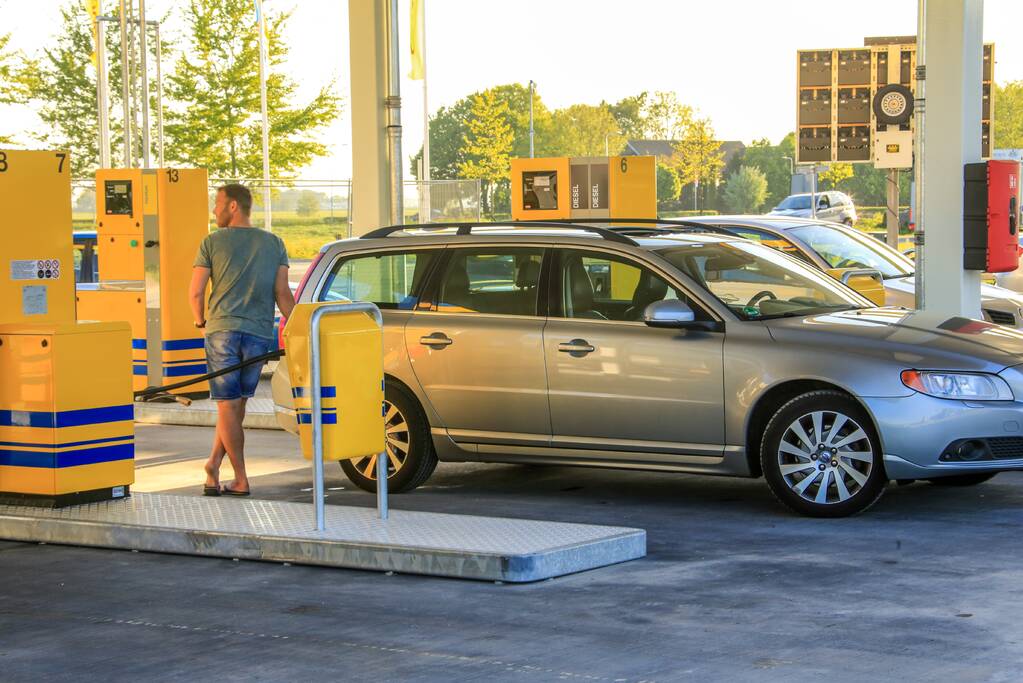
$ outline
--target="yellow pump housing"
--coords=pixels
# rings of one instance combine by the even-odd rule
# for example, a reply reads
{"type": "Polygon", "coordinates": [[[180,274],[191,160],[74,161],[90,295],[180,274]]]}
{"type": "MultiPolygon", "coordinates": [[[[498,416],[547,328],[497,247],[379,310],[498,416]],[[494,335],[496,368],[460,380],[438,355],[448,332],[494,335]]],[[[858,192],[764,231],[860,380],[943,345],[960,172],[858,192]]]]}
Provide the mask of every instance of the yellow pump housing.
{"type": "Polygon", "coordinates": [[[0,275],[0,322],[13,323],[25,322],[42,323],[73,321],[75,317],[75,275],[72,253],[70,171],[69,154],[65,152],[0,150],[0,232],[3,242],[2,255],[3,271],[0,275]]]}
{"type": "MultiPolygon", "coordinates": [[[[382,453],[385,447],[383,404],[384,392],[382,330],[370,316],[361,312],[325,316],[320,323],[322,424],[323,428],[323,453],[325,461],[360,458],[382,453]]],[[[287,359],[298,422],[300,440],[305,458],[312,459],[311,369],[309,327],[313,312],[326,303],[307,303],[297,305],[288,319],[284,334],[287,359]]]]}
{"type": "MultiPolygon", "coordinates": [[[[203,169],[102,169],[96,172],[97,226],[100,282],[79,284],[77,294],[79,320],[128,321],[132,331],[134,389],[139,389],[192,378],[207,373],[203,333],[194,327],[186,293],[198,247],[208,232],[208,176],[203,169]]],[[[205,382],[178,390],[182,394],[200,396],[209,391],[205,382]]]]}
{"type": "Polygon", "coordinates": [[[517,158],[511,160],[511,207],[513,220],[585,219],[590,218],[657,218],[656,189],[656,164],[653,156],[517,158]]]}
{"type": "Polygon", "coordinates": [[[27,499],[35,503],[55,506],[124,497],[134,480],[133,401],[131,383],[130,330],[127,323],[70,323],[0,324],[0,389],[0,500],[27,499]]]}
{"type": "Polygon", "coordinates": [[[131,334],[127,323],[76,323],[75,318],[75,290],[72,251],[70,161],[67,152],[0,150],[0,237],[4,245],[0,278],[0,501],[55,506],[126,496],[134,475],[133,412],[131,380],[131,334]]]}

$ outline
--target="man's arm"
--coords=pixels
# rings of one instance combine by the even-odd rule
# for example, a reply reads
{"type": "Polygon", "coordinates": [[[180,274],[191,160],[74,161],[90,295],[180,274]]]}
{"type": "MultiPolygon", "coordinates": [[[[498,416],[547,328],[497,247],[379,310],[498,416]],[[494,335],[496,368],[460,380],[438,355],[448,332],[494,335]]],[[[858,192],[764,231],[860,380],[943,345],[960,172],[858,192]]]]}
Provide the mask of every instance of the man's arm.
{"type": "Polygon", "coordinates": [[[281,313],[282,317],[286,318],[290,317],[295,306],[295,300],[288,281],[288,266],[279,266],[276,276],[274,286],[274,294],[277,306],[281,313]]]}
{"type": "Polygon", "coordinates": [[[204,309],[205,303],[205,295],[206,287],[210,277],[210,268],[199,266],[194,266],[193,273],[189,288],[189,298],[194,320],[197,325],[204,326],[206,321],[204,309]]]}

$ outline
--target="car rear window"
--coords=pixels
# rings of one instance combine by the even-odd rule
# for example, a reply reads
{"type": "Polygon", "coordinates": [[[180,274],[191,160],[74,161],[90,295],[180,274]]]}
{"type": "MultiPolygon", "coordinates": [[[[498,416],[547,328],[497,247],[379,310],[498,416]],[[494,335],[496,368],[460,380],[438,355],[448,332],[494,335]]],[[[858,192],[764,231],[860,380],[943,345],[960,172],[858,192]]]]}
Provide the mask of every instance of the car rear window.
{"type": "Polygon", "coordinates": [[[334,266],[318,296],[317,301],[357,301],[372,302],[382,309],[411,310],[417,305],[429,267],[440,252],[439,250],[420,250],[364,255],[355,255],[342,259],[334,266]]]}

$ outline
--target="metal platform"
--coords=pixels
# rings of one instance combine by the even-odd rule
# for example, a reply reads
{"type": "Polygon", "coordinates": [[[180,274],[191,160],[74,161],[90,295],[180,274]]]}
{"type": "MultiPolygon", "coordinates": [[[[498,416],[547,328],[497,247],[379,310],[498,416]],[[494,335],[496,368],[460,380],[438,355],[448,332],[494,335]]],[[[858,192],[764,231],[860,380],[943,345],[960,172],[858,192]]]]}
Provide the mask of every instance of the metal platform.
{"type": "Polygon", "coordinates": [[[326,506],[326,532],[314,531],[313,505],[248,499],[199,497],[136,493],[131,498],[59,509],[0,505],[0,539],[283,562],[483,580],[527,583],[641,558],[646,554],[646,532],[641,529],[393,510],[388,520],[381,522],[375,509],[344,506],[326,506]]]}

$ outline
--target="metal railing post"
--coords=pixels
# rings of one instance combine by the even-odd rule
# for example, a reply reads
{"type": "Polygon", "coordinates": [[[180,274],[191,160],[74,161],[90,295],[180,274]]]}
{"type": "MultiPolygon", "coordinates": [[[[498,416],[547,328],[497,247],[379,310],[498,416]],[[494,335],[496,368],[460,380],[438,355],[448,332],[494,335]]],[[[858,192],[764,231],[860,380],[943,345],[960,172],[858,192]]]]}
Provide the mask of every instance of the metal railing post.
{"type": "Polygon", "coordinates": [[[130,169],[133,165],[132,143],[133,133],[130,89],[130,72],[128,58],[130,49],[127,30],[127,15],[126,0],[120,0],[119,13],[121,52],[122,101],[124,142],[123,151],[123,166],[130,169]]]}
{"type": "Polygon", "coordinates": [[[377,456],[377,499],[378,513],[381,520],[386,520],[388,516],[388,458],[385,444],[385,450],[377,456]]]}
{"type": "MultiPolygon", "coordinates": [[[[369,314],[383,330],[383,317],[378,307],[371,303],[356,302],[332,304],[318,307],[313,313],[310,319],[310,381],[312,442],[313,448],[313,470],[314,482],[313,489],[316,531],[325,531],[324,475],[323,466],[322,401],[321,390],[322,384],[320,350],[320,325],[322,318],[326,315],[351,312],[361,312],[369,314]]],[[[387,520],[387,502],[386,451],[378,457],[378,507],[381,520],[387,520]],[[383,467],[384,475],[381,482],[379,471],[381,460],[385,463],[383,467]]]]}

